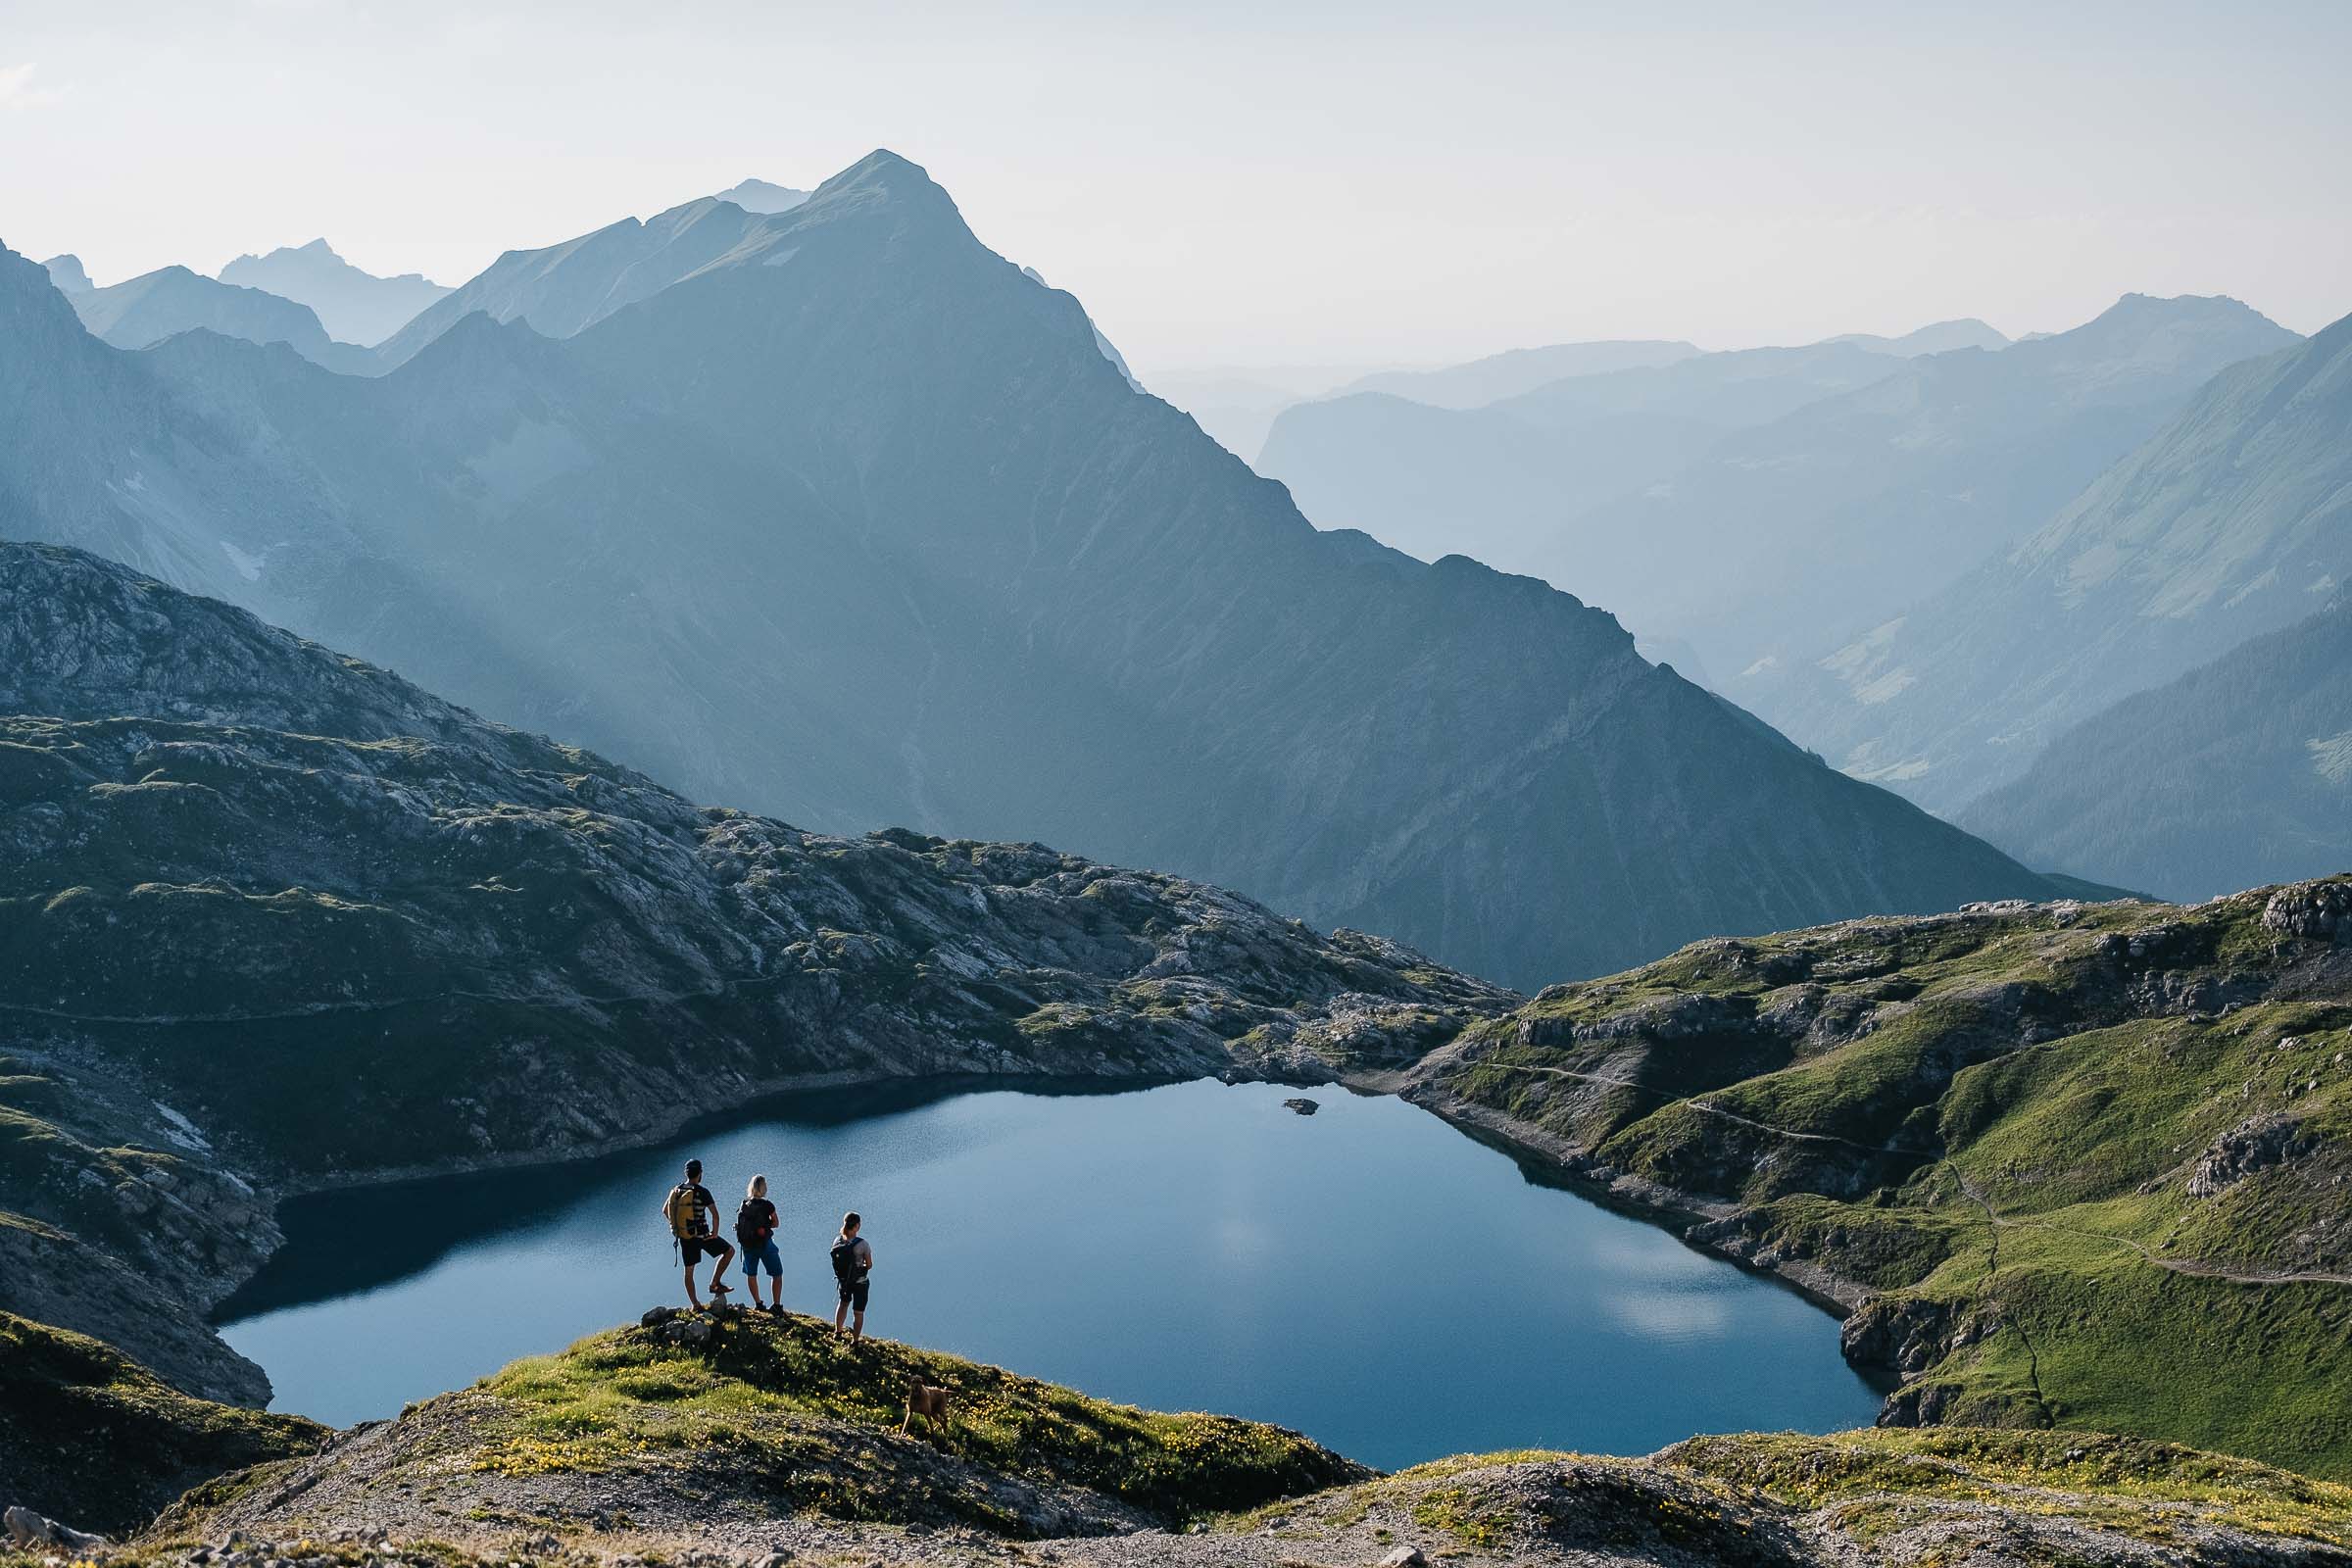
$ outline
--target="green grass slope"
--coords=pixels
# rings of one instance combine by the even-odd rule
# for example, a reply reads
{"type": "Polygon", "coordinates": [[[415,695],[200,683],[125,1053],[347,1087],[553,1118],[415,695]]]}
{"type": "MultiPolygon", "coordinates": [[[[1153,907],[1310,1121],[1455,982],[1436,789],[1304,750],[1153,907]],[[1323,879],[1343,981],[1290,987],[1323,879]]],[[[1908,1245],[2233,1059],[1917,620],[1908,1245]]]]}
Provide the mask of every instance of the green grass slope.
{"type": "Polygon", "coordinates": [[[193,1492],[119,1559],[159,1568],[194,1563],[199,1543],[227,1541],[256,1564],[276,1557],[323,1568],[465,1568],[486,1562],[709,1564],[780,1553],[787,1562],[963,1564],[1011,1561],[1251,1568],[1403,1560],[1540,1568],[1812,1568],[1939,1564],[1990,1568],[2337,1563],[2352,1544],[2352,1488],[2168,1444],[2102,1436],[1966,1429],[1700,1437],[1642,1459],[1527,1451],[1456,1456],[1383,1477],[1291,1433],[1230,1418],[1143,1412],[960,1359],[884,1342],[850,1346],[810,1319],[729,1314],[667,1319],[598,1335],[341,1437],[317,1457],[264,1465],[193,1492]],[[897,1392],[914,1377],[955,1392],[954,1419],[902,1436],[897,1392]]]}
{"type": "Polygon", "coordinates": [[[317,1449],[327,1432],[311,1421],[203,1400],[181,1394],[113,1348],[90,1338],[0,1313],[0,1488],[8,1504],[27,1506],[85,1530],[118,1532],[140,1525],[191,1485],[221,1473],[317,1449]]]}
{"type": "Polygon", "coordinates": [[[1709,942],[1613,979],[1548,990],[1513,1018],[1478,1028],[1423,1065],[1413,1094],[1434,1107],[1549,1152],[1632,1199],[1698,1216],[1697,1239],[1860,1301],[1844,1332],[1848,1357],[1902,1377],[1886,1420],[2119,1431],[2239,1453],[2331,1477],[2352,1476],[2352,880],[2332,879],[2184,907],[2157,905],[1988,906],[1930,919],[1857,922],[1749,942],[1709,942]]]}
{"type": "Polygon", "coordinates": [[[1371,1473],[1291,1431],[1220,1415],[1147,1412],[962,1359],[884,1341],[850,1342],[816,1319],[729,1311],[700,1318],[662,1310],[647,1323],[593,1336],[557,1354],[517,1362],[472,1387],[411,1406],[397,1421],[355,1432],[317,1461],[269,1469],[195,1496],[167,1529],[282,1523],[276,1498],[299,1496],[298,1521],[314,1529],[375,1520],[415,1502],[463,1499],[466,1519],[729,1534],[777,1517],[968,1529],[1015,1537],[1100,1534],[1172,1525],[1359,1480],[1371,1473]],[[900,1433],[906,1390],[915,1381],[952,1391],[950,1419],[900,1433]]]}

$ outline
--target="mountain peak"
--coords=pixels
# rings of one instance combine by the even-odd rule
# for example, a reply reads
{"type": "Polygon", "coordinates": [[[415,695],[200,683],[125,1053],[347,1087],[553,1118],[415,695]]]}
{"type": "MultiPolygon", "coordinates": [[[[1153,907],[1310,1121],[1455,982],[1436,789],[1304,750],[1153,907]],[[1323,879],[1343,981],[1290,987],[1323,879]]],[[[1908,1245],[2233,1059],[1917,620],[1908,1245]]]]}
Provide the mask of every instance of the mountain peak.
{"type": "Polygon", "coordinates": [[[875,196],[911,207],[928,206],[955,212],[953,199],[922,167],[888,149],[876,149],[822,183],[809,199],[810,207],[819,202],[861,196],[875,196]]]}
{"type": "Polygon", "coordinates": [[[717,200],[728,202],[752,214],[769,215],[790,210],[807,201],[811,193],[753,176],[716,195],[717,200]]]}
{"type": "Polygon", "coordinates": [[[53,283],[61,290],[70,294],[91,292],[94,286],[78,257],[68,252],[49,258],[43,265],[53,283]]]}
{"type": "Polygon", "coordinates": [[[2037,353],[2062,356],[2077,349],[2101,359],[2122,354],[2162,357],[2178,353],[2182,342],[2228,340],[2231,358],[2252,358],[2299,342],[2301,336],[2279,325],[2241,301],[2226,295],[2162,297],[2129,292],[2091,320],[2055,336],[2034,340],[2037,353]]]}

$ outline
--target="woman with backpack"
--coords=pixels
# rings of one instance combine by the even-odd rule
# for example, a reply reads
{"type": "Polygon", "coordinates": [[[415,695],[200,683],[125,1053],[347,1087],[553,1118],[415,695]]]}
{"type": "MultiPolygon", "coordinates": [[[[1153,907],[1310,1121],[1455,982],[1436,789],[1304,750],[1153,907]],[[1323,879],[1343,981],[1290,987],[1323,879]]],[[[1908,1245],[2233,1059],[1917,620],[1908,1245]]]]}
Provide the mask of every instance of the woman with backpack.
{"type": "Polygon", "coordinates": [[[779,1213],[767,1197],[768,1179],[762,1174],[752,1177],[734,1223],[743,1260],[742,1272],[750,1292],[750,1304],[755,1310],[761,1309],[759,1281],[760,1270],[763,1265],[770,1279],[771,1301],[763,1308],[772,1315],[781,1315],[781,1257],[774,1239],[779,1213]]]}

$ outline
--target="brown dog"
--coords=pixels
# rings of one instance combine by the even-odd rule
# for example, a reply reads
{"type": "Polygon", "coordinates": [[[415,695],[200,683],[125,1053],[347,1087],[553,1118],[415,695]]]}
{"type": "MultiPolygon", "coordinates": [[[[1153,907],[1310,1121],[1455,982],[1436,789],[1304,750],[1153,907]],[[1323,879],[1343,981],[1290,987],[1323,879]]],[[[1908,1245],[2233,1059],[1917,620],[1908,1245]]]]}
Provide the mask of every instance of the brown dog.
{"type": "Polygon", "coordinates": [[[916,1379],[909,1384],[906,1404],[906,1415],[902,1423],[902,1434],[906,1433],[913,1418],[919,1414],[936,1425],[945,1423],[950,1412],[951,1392],[945,1388],[926,1385],[916,1379]]]}

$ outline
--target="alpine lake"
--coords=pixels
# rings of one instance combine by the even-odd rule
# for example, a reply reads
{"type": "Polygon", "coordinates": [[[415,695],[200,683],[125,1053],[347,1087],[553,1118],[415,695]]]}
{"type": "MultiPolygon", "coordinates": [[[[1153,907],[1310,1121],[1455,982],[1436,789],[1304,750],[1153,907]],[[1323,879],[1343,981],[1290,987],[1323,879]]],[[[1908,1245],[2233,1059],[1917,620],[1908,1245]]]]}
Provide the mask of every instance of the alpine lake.
{"type": "Polygon", "coordinates": [[[1703,1431],[1841,1429],[1870,1424],[1881,1396],[1840,1358],[1835,1319],[1785,1286],[1692,1250],[1665,1231],[1598,1205],[1402,1100],[1318,1088],[1313,1116],[1284,1107],[1298,1089],[1201,1081],[1114,1093],[946,1088],[803,1092],[690,1130],[665,1146],[576,1163],[315,1195],[284,1205],[285,1248],[217,1314],[225,1339],[272,1377],[276,1405],[339,1425],[373,1418],[667,1302],[684,1304],[662,1203],[687,1157],[701,1157],[726,1233],[750,1176],[763,1172],[780,1211],[786,1307],[830,1316],[835,1299],[827,1250],[844,1210],[860,1210],[874,1253],[868,1333],[929,1346],[1146,1407],[1220,1411],[1278,1423],[1384,1469],[1460,1452],[1538,1446],[1633,1455],[1703,1431]]]}

